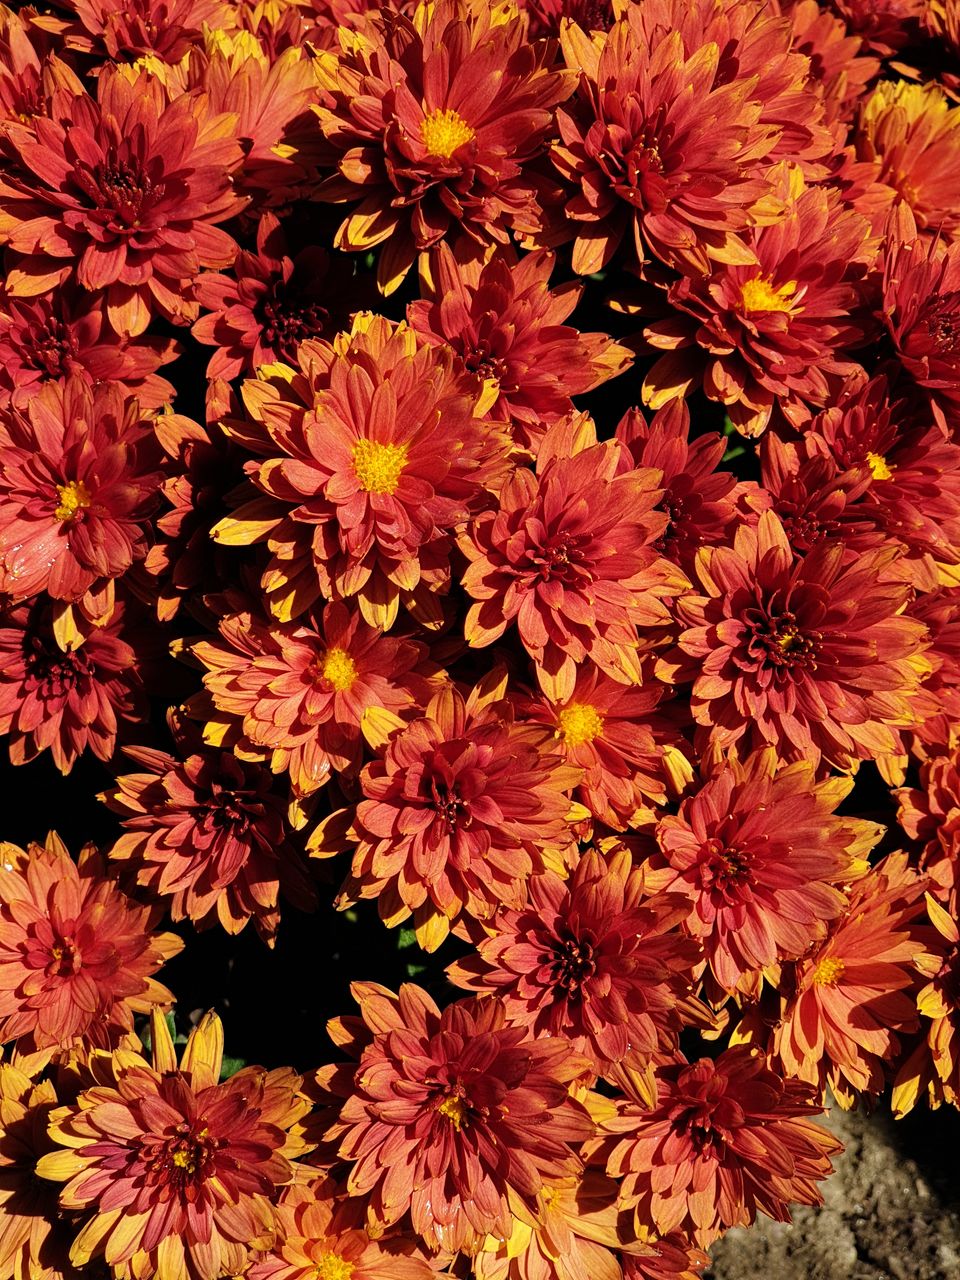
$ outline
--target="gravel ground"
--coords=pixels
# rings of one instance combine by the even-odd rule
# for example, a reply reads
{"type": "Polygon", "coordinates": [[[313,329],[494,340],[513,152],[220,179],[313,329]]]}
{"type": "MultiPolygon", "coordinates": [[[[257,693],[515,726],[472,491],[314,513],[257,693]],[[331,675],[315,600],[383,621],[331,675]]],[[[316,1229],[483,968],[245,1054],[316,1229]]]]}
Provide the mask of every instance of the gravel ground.
{"type": "Polygon", "coordinates": [[[833,1109],[825,1120],[847,1147],[836,1163],[836,1172],[823,1186],[825,1204],[821,1210],[797,1208],[793,1225],[779,1224],[765,1218],[749,1230],[733,1230],[712,1249],[713,1263],[706,1280],[960,1280],[960,1115],[945,1107],[934,1113],[920,1112],[898,1123],[882,1112],[870,1117],[833,1109]]]}

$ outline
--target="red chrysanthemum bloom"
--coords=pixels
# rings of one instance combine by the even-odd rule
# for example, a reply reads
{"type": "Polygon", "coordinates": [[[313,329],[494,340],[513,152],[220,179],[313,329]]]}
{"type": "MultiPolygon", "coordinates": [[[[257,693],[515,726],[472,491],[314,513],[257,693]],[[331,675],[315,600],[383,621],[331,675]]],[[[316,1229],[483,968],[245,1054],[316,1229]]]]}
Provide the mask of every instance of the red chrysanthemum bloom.
{"type": "Polygon", "coordinates": [[[119,7],[110,0],[61,0],[61,6],[70,10],[76,15],[74,22],[66,26],[63,36],[67,47],[121,62],[154,55],[172,64],[178,62],[200,42],[204,27],[218,28],[232,25],[230,6],[223,0],[127,0],[119,7]]]}
{"type": "Polygon", "coordinates": [[[583,780],[574,794],[596,820],[615,830],[624,830],[633,825],[636,813],[650,804],[663,805],[682,790],[693,774],[687,757],[689,750],[678,727],[679,715],[671,717],[670,710],[656,710],[667,689],[652,679],[639,685],[624,685],[587,664],[578,669],[572,697],[554,702],[542,697],[521,701],[524,716],[553,729],[558,749],[568,763],[583,771],[583,780]]]}
{"type": "Polygon", "coordinates": [[[789,1203],[822,1204],[818,1183],[832,1173],[830,1158],[843,1150],[840,1142],[810,1119],[824,1109],[814,1102],[809,1085],[780,1077],[757,1051],[740,1045],[723,1051],[714,1061],[706,1058],[691,1064],[682,1059],[657,1069],[658,1098],[652,1110],[645,1099],[631,1094],[618,1103],[616,1117],[605,1122],[608,1173],[621,1179],[622,1205],[635,1211],[639,1230],[651,1223],[658,1236],[680,1229],[705,1249],[729,1227],[751,1225],[759,1211],[778,1221],[790,1222],[789,1203]]]}
{"type": "Polygon", "coordinates": [[[202,268],[229,265],[237,251],[234,241],[216,225],[244,207],[230,184],[230,173],[242,157],[230,116],[208,117],[199,95],[182,94],[169,104],[160,80],[148,74],[128,76],[122,68],[109,67],[98,77],[98,99],[61,92],[54,95],[53,114],[6,127],[5,136],[21,167],[0,183],[0,234],[7,244],[25,257],[6,277],[9,293],[34,297],[74,270],[82,289],[106,291],[108,320],[119,336],[142,334],[155,310],[184,323],[198,314],[188,288],[202,268]]]}
{"type": "Polygon", "coordinates": [[[926,915],[923,880],[909,868],[904,854],[891,854],[854,885],[848,909],[825,943],[796,967],[795,976],[784,975],[782,990],[796,992],[785,1000],[782,1016],[773,1033],[772,1051],[789,1075],[808,1082],[823,1094],[827,1085],[841,1106],[851,1107],[861,1094],[879,1095],[886,1084],[885,1068],[897,1062],[902,1037],[919,1029],[915,997],[920,984],[918,967],[925,956],[926,915]]]}
{"type": "Polygon", "coordinates": [[[275,1230],[274,1198],[295,1172],[290,1160],[305,1150],[298,1125],[310,1106],[299,1090],[300,1078],[287,1068],[271,1071],[247,1066],[220,1084],[224,1034],[218,1018],[210,1013],[192,1030],[179,1066],[166,1020],[155,1014],[151,1018],[152,1063],[132,1052],[100,1059],[102,1083],[81,1092],[75,1104],[58,1108],[51,1116],[50,1134],[62,1149],[43,1157],[37,1165],[38,1176],[62,1183],[61,1207],[90,1214],[72,1247],[71,1262],[80,1268],[99,1255],[121,1280],[213,1280],[245,1272],[256,1252],[272,1246],[275,1230]]]}
{"type": "Polygon", "coordinates": [[[660,664],[666,679],[693,681],[691,706],[704,750],[713,758],[733,749],[739,757],[768,744],[786,761],[807,760],[818,769],[829,764],[847,772],[860,761],[901,753],[900,731],[915,720],[910,702],[929,666],[922,654],[926,633],[921,623],[902,615],[909,588],[890,578],[889,567],[897,552],[878,549],[847,565],[842,540],[824,539],[803,558],[795,554],[776,514],[764,511],[756,527],[740,526],[732,547],[704,548],[697,565],[704,595],[683,597],[676,608],[690,627],[679,636],[679,651],[660,664]]]}
{"type": "Polygon", "coordinates": [[[822,105],[808,87],[809,61],[790,49],[790,25],[761,5],[730,0],[651,0],[627,6],[609,31],[588,36],[576,25],[566,26],[560,34],[568,67],[581,75],[576,103],[557,112],[560,141],[550,155],[574,193],[564,208],[576,231],[572,265],[581,275],[596,272],[606,264],[625,236],[631,235],[636,256],[642,263],[650,252],[680,270],[705,274],[713,261],[748,264],[755,259],[740,237],[758,218],[775,216],[777,206],[764,171],[782,146],[791,159],[818,159],[830,152],[830,134],[821,126],[822,105]]]}
{"type": "Polygon", "coordinates": [[[729,763],[681,804],[678,815],[662,817],[657,828],[659,855],[654,858],[646,881],[658,890],[687,896],[686,928],[701,942],[712,973],[721,988],[757,994],[762,971],[779,960],[800,958],[815,940],[822,940],[847,903],[841,888],[867,871],[866,857],[884,829],[871,822],[836,816],[835,809],[852,789],[852,778],[833,778],[817,783],[813,767],[805,761],[778,769],[774,752],[767,750],[739,764],[729,763]]]}
{"type": "Polygon", "coordinates": [[[856,368],[844,351],[863,338],[863,329],[853,315],[860,301],[860,281],[873,254],[867,220],[843,206],[838,195],[824,187],[801,187],[790,178],[787,214],[773,225],[761,227],[748,241],[755,252],[755,262],[716,265],[710,275],[685,277],[668,288],[667,299],[680,315],[646,327],[644,337],[655,347],[668,350],[646,375],[643,400],[656,409],[700,384],[708,397],[723,403],[732,422],[745,435],[756,436],[765,430],[775,406],[795,427],[809,419],[812,406],[823,406],[844,376],[856,368]]]}
{"type": "Polygon", "coordinates": [[[625,1254],[623,1258],[623,1280],[701,1280],[704,1271],[710,1264],[710,1258],[704,1251],[698,1248],[681,1232],[672,1232],[649,1242],[647,1249],[625,1254]]]}
{"type": "Polygon", "coordinates": [[[195,293],[204,314],[193,326],[192,333],[200,342],[217,348],[208,365],[207,378],[229,380],[254,373],[259,366],[278,361],[295,362],[297,349],[304,339],[334,335],[349,324],[348,312],[361,310],[361,282],[340,260],[334,265],[323,248],[309,247],[291,259],[280,223],[273,214],[264,214],[257,225],[256,252],[244,250],[238,254],[230,274],[204,273],[197,281],[195,293]]]}
{"type": "Polygon", "coordinates": [[[939,424],[946,431],[955,431],[960,424],[960,246],[918,237],[912,218],[906,219],[901,211],[898,223],[890,222],[890,235],[884,261],[882,318],[895,348],[897,360],[912,385],[922,389],[939,424]]]}
{"type": "Polygon", "coordinates": [[[841,19],[822,8],[818,0],[797,0],[789,5],[788,14],[793,30],[793,47],[810,58],[810,75],[822,94],[827,121],[832,125],[840,124],[838,143],[846,142],[846,131],[868,84],[877,77],[881,64],[878,58],[866,55],[863,51],[865,42],[859,34],[855,35],[841,19]]]}
{"type": "Polygon", "coordinates": [[[592,422],[570,422],[550,429],[537,456],[537,473],[518,468],[500,491],[498,511],[480,514],[458,541],[469,562],[462,586],[474,600],[465,623],[465,637],[474,648],[493,644],[515,620],[522,644],[537,664],[537,677],[545,693],[557,701],[573,697],[577,666],[589,659],[615,680],[628,683],[640,680],[637,627],[658,627],[669,620],[662,598],[681,592],[689,583],[681,571],[658,555],[653,543],[664,531],[667,516],[653,510],[661,495],[656,470],[624,469],[626,452],[617,441],[598,444],[592,422]]]}
{"type": "Polygon", "coordinates": [[[50,1113],[58,1104],[56,1088],[51,1080],[36,1081],[8,1062],[0,1063],[0,1107],[3,1123],[0,1133],[0,1273],[12,1277],[29,1277],[33,1280],[80,1280],[80,1274],[69,1262],[69,1250],[80,1221],[76,1215],[66,1215],[59,1209],[56,1188],[36,1177],[36,1162],[57,1146],[47,1133],[50,1113]]]}
{"type": "Polygon", "coordinates": [[[613,0],[520,0],[520,7],[527,15],[531,35],[535,37],[549,36],[559,37],[564,19],[570,20],[586,31],[607,31],[615,20],[613,0]]]}
{"type": "Polygon", "coordinates": [[[909,206],[919,230],[953,239],[960,237],[960,209],[954,196],[960,184],[960,118],[943,90],[934,83],[921,84],[905,80],[881,82],[861,107],[859,126],[854,136],[858,159],[876,166],[877,179],[893,189],[899,199],[909,206]]]}
{"type": "Polygon", "coordinates": [[[183,947],[176,935],[153,933],[161,911],[136,904],[106,878],[104,863],[93,844],[84,846],[76,864],[59,838],[51,832],[45,845],[31,844],[26,851],[8,842],[0,845],[4,871],[0,879],[0,962],[5,976],[0,995],[0,1042],[16,1041],[18,1053],[71,1049],[78,1040],[105,1048],[133,1029],[133,1014],[171,1006],[173,994],[151,976],[183,947]]]}
{"type": "Polygon", "coordinates": [[[331,771],[355,773],[362,760],[361,723],[366,712],[374,707],[393,715],[407,713],[428,691],[427,683],[414,672],[425,651],[419,642],[385,636],[340,602],[328,605],[319,617],[309,615],[296,624],[267,623],[247,612],[228,616],[220,622],[221,639],[196,641],[190,651],[207,668],[203,681],[218,714],[207,728],[207,741],[230,740],[234,728],[242,733],[243,755],[266,759],[275,773],[288,772],[295,795],[305,796],[327,781],[331,771]]]}
{"type": "Polygon", "coordinates": [[[692,574],[697,552],[704,545],[725,542],[732,536],[736,525],[747,513],[738,501],[747,489],[732,473],[716,469],[723,457],[729,442],[715,432],[690,439],[690,413],[685,401],[675,400],[654,414],[649,425],[637,408],[628,411],[618,425],[615,436],[626,446],[634,467],[660,469],[663,492],[657,506],[668,514],[668,525],[654,544],[668,559],[692,574]]]}
{"type": "Polygon", "coordinates": [[[462,241],[455,252],[446,244],[437,245],[421,268],[422,300],[408,306],[410,325],[429,343],[452,346],[463,368],[478,379],[489,418],[510,423],[516,443],[534,454],[545,429],[574,410],[572,396],[584,394],[621,373],[633,360],[630,351],[603,333],[583,333],[565,323],[581,297],[582,285],[571,282],[550,290],[549,281],[555,259],[553,253],[531,253],[519,259],[509,250],[499,251],[485,261],[462,241]]]}
{"type": "Polygon", "coordinates": [[[478,943],[478,953],[450,966],[447,971],[453,983],[481,994],[493,992],[502,1000],[508,1023],[523,1027],[536,1038],[565,1037],[599,1074],[627,1057],[644,1064],[657,1054],[674,1051],[683,1020],[682,1001],[692,988],[692,971],[701,950],[674,929],[686,910],[682,897],[673,896],[644,897],[642,872],[631,865],[631,854],[624,849],[605,860],[596,850],[585,852],[568,883],[552,872],[530,879],[527,904],[520,910],[502,909],[492,923],[493,932],[478,943]]]}
{"type": "Polygon", "coordinates": [[[90,620],[106,621],[113,606],[113,582],[147,554],[146,521],[156,502],[156,491],[162,477],[157,468],[158,457],[150,423],[144,419],[138,402],[124,395],[123,385],[105,384],[91,387],[83,377],[71,377],[65,384],[46,384],[30,401],[24,414],[10,409],[0,415],[0,443],[4,464],[0,476],[0,591],[17,603],[44,592],[55,599],[78,604],[90,620]]]}
{"type": "Polygon", "coordinates": [[[135,636],[122,629],[123,609],[118,605],[109,624],[92,629],[80,645],[65,651],[58,645],[51,608],[44,603],[14,610],[0,622],[0,734],[9,736],[8,752],[13,765],[25,764],[49,748],[56,768],[69,774],[78,756],[87,749],[102,761],[111,759],[121,723],[143,723],[147,712],[135,636]]]}
{"type": "Polygon", "coordinates": [[[408,326],[362,314],[351,331],[330,343],[306,341],[298,349],[298,370],[270,366],[244,387],[244,399],[253,423],[226,423],[234,436],[268,460],[248,463],[250,478],[263,493],[214,528],[214,538],[235,546],[266,539],[273,554],[261,582],[274,615],[286,622],[320,598],[355,597],[369,624],[388,630],[395,621],[401,599],[428,620],[439,618],[435,594],[448,590],[453,530],[474,510],[489,503],[506,470],[510,444],[506,429],[479,419],[475,380],[454,370],[454,352],[422,344],[408,326]]]}
{"type": "Polygon", "coordinates": [[[527,236],[542,226],[537,190],[543,181],[531,171],[531,163],[546,149],[553,108],[570,93],[573,77],[552,67],[554,46],[546,41],[529,42],[524,21],[519,12],[495,11],[475,0],[440,0],[434,5],[418,4],[412,19],[390,11],[354,18],[354,30],[341,30],[338,54],[320,54],[317,78],[333,103],[317,107],[323,133],[338,154],[338,173],[319,188],[319,198],[336,202],[363,201],[338,229],[336,247],[359,252],[381,244],[377,281],[386,293],[401,283],[417,254],[460,227],[478,243],[507,242],[510,230],[527,236]]]}
{"type": "Polygon", "coordinates": [[[522,1029],[506,1026],[503,1007],[495,997],[465,999],[440,1011],[423,989],[407,983],[397,996],[376,984],[358,983],[351,987],[364,1019],[331,1023],[331,1032],[338,1041],[363,1046],[351,1093],[329,1135],[340,1140],[339,1155],[353,1164],[347,1186],[349,1195],[366,1197],[370,1220],[389,1226],[409,1211],[414,1229],[432,1250],[476,1252],[486,1234],[509,1235],[512,1203],[518,1202],[532,1213],[545,1180],[577,1172],[580,1164],[573,1149],[595,1132],[586,1110],[569,1095],[568,1086],[587,1067],[564,1039],[530,1040],[522,1029]]]}
{"type": "Polygon", "coordinates": [[[831,0],[833,7],[840,13],[849,29],[861,37],[867,47],[883,57],[888,57],[907,45],[915,42],[920,34],[920,22],[930,8],[926,0],[831,0]]]}
{"type": "Polygon", "coordinates": [[[171,340],[151,336],[133,340],[117,338],[107,327],[103,299],[65,287],[32,300],[4,297],[0,302],[0,396],[8,395],[15,407],[26,408],[46,381],[64,381],[72,374],[82,375],[88,383],[119,382],[137,399],[143,409],[155,409],[172,400],[175,388],[155,371],[175,358],[178,345],[171,340]]]}
{"type": "MultiPolygon", "coordinates": [[[[381,918],[392,928],[412,914],[419,942],[427,950],[434,950],[463,916],[486,920],[502,904],[521,907],[528,878],[544,870],[546,856],[567,855],[574,840],[566,821],[571,805],[570,794],[582,773],[561,760],[548,728],[516,718],[512,702],[503,698],[503,682],[486,682],[465,697],[451,686],[432,697],[423,715],[406,726],[392,717],[381,717],[394,734],[383,746],[381,757],[366,766],[359,778],[364,797],[357,806],[345,838],[357,847],[339,905],[376,897],[381,918]]],[[[320,825],[307,846],[321,857],[338,852],[347,814],[337,813],[320,825]]]]}
{"type": "Polygon", "coordinates": [[[389,1233],[375,1237],[364,1227],[362,1202],[339,1196],[332,1182],[316,1179],[308,1186],[293,1184],[284,1189],[276,1205],[278,1239],[271,1252],[255,1262],[247,1274],[251,1280],[434,1280],[435,1274],[411,1233],[389,1233]]]}
{"type": "Polygon", "coordinates": [[[252,917],[261,936],[272,945],[279,921],[278,892],[302,910],[317,904],[302,858],[287,841],[286,800],[272,790],[272,774],[258,765],[241,762],[230,752],[191,749],[189,739],[181,732],[178,737],[183,759],[149,748],[125,748],[125,754],[146,772],[121,775],[101,799],[123,818],[124,834],[110,847],[109,857],[124,862],[134,880],[157,901],[167,900],[173,921],[190,919],[203,929],[216,921],[230,933],[238,933],[252,917]]]}
{"type": "Polygon", "coordinates": [[[933,882],[932,888],[938,898],[960,914],[960,745],[945,754],[933,756],[921,765],[919,773],[919,787],[900,789],[894,793],[899,803],[897,818],[906,835],[920,846],[919,865],[933,882]]]}
{"type": "Polygon", "coordinates": [[[910,614],[927,627],[930,635],[930,646],[925,655],[931,663],[932,671],[922,687],[917,700],[918,725],[906,736],[911,756],[921,762],[952,752],[957,743],[956,727],[960,721],[960,588],[950,587],[918,596],[909,608],[910,614]]]}

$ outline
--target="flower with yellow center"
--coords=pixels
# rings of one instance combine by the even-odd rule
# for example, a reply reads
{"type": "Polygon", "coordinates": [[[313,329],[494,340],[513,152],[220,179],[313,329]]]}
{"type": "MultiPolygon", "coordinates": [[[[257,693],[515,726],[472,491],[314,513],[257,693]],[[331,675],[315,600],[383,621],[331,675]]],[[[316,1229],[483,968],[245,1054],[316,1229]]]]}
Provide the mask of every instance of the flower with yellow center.
{"type": "Polygon", "coordinates": [[[406,445],[394,443],[382,443],[362,438],[353,445],[352,455],[353,469],[362,489],[369,493],[392,495],[396,490],[407,459],[408,449],[406,445]]]}
{"type": "Polygon", "coordinates": [[[57,520],[64,522],[74,519],[79,511],[90,507],[92,500],[90,493],[83,481],[71,481],[64,485],[57,485],[59,504],[56,508],[54,514],[57,520]]]}
{"type": "Polygon", "coordinates": [[[314,1264],[314,1273],[318,1280],[349,1280],[354,1271],[354,1264],[346,1261],[336,1254],[329,1252],[324,1252],[319,1255],[314,1264]]]}
{"type": "Polygon", "coordinates": [[[866,460],[874,479],[883,481],[892,479],[893,469],[888,463],[885,457],[872,451],[867,453],[866,460]]]}
{"type": "Polygon", "coordinates": [[[797,281],[789,281],[776,288],[770,280],[758,276],[745,282],[741,288],[741,303],[744,310],[749,313],[762,312],[777,312],[792,313],[795,307],[794,295],[797,289],[797,281]]]}
{"type": "Polygon", "coordinates": [[[573,747],[591,742],[602,733],[604,721],[603,717],[592,704],[574,702],[559,712],[557,736],[561,737],[566,746],[573,747]]]}
{"type": "Polygon", "coordinates": [[[824,957],[816,965],[813,980],[816,985],[833,985],[841,978],[845,970],[845,962],[833,957],[824,957]]]}
{"type": "Polygon", "coordinates": [[[455,110],[438,108],[425,114],[421,129],[421,139],[428,154],[440,158],[450,158],[459,148],[472,140],[475,136],[475,132],[455,110]]]}
{"type": "Polygon", "coordinates": [[[320,664],[320,673],[323,679],[327,680],[337,692],[348,692],[357,678],[357,671],[355,663],[348,653],[343,648],[331,648],[324,655],[320,664]]]}

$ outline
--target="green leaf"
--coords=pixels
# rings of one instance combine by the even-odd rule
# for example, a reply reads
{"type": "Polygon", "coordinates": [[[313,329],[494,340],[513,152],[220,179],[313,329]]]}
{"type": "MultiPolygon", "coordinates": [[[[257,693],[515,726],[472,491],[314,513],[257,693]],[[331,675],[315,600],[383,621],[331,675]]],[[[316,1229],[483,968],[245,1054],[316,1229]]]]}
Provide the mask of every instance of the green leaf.
{"type": "Polygon", "coordinates": [[[408,949],[416,944],[416,935],[414,930],[410,928],[401,928],[399,932],[397,945],[399,950],[404,950],[408,949]]]}
{"type": "Polygon", "coordinates": [[[247,1065],[244,1059],[224,1056],[223,1058],[220,1078],[222,1082],[234,1075],[247,1065]]]}

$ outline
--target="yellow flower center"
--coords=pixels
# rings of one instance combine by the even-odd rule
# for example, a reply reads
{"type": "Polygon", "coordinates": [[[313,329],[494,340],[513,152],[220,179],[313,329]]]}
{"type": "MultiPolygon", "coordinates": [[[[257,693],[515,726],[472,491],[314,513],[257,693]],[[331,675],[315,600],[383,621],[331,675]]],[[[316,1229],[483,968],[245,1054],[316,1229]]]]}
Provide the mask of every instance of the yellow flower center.
{"type": "Polygon", "coordinates": [[[356,665],[348,653],[343,648],[332,648],[325,653],[321,665],[321,675],[338,691],[348,691],[355,682],[357,675],[356,665]]]}
{"type": "Polygon", "coordinates": [[[791,312],[794,308],[793,296],[797,288],[797,282],[791,281],[777,287],[761,275],[744,283],[741,288],[741,300],[744,310],[749,313],[756,312],[791,312]]]}
{"type": "Polygon", "coordinates": [[[355,1268],[353,1264],[330,1252],[321,1253],[314,1266],[314,1275],[320,1280],[350,1280],[355,1268]]]}
{"type": "Polygon", "coordinates": [[[70,481],[65,485],[57,486],[59,504],[54,512],[56,519],[63,522],[73,519],[79,510],[88,508],[91,504],[91,495],[83,481],[70,481]]]}
{"type": "Polygon", "coordinates": [[[836,983],[845,972],[845,964],[842,960],[832,957],[825,957],[817,963],[814,973],[814,984],[819,985],[830,985],[836,983]]]}
{"type": "Polygon", "coordinates": [[[435,109],[425,115],[421,128],[421,139],[426,150],[431,156],[449,158],[460,147],[472,140],[476,133],[454,109],[435,109]]]}
{"type": "Polygon", "coordinates": [[[592,741],[603,732],[604,719],[594,706],[586,703],[571,703],[558,714],[558,732],[567,746],[575,746],[592,741]]]}
{"type": "Polygon", "coordinates": [[[353,468],[361,486],[365,491],[375,494],[394,494],[407,459],[408,449],[405,444],[382,443],[360,438],[354,445],[352,453],[353,468]]]}
{"type": "Polygon", "coordinates": [[[881,455],[871,451],[867,453],[866,460],[874,479],[879,480],[891,480],[893,473],[893,469],[888,463],[886,459],[881,455]]]}
{"type": "Polygon", "coordinates": [[[468,1107],[465,1102],[460,1096],[452,1095],[445,1098],[437,1108],[438,1113],[450,1121],[459,1132],[468,1107]]]}
{"type": "Polygon", "coordinates": [[[196,1170],[196,1162],[191,1151],[179,1150],[174,1152],[172,1159],[175,1166],[185,1169],[189,1173],[193,1174],[196,1170]]]}

